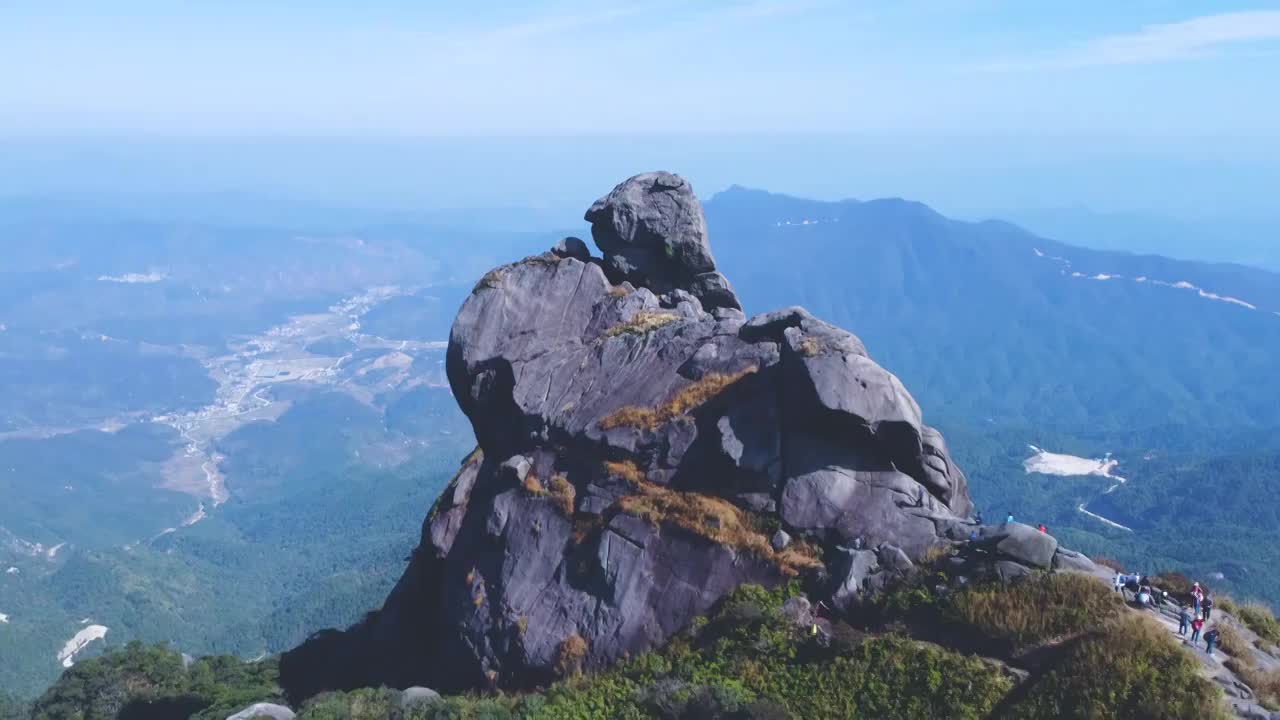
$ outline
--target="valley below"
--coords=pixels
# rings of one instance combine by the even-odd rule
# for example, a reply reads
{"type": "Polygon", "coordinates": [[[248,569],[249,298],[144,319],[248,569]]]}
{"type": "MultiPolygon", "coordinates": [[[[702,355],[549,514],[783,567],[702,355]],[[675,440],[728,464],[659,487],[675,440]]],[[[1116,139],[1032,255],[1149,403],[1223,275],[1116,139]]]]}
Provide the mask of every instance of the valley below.
{"type": "MultiPolygon", "coordinates": [[[[250,244],[236,263],[207,244],[200,264],[171,249],[164,261],[110,263],[76,250],[22,269],[50,288],[0,301],[0,378],[10,378],[0,433],[0,650],[0,688],[30,697],[72,664],[133,640],[168,643],[181,652],[258,658],[295,646],[319,628],[348,626],[380,606],[419,541],[423,518],[476,441],[446,384],[444,362],[452,316],[476,279],[498,261],[546,250],[549,236],[491,237],[450,253],[394,235],[376,241],[309,236],[264,248],[250,244]]],[[[1182,571],[1243,598],[1280,595],[1280,559],[1271,548],[1279,459],[1268,357],[1280,341],[1275,282],[1252,271],[1077,250],[998,225],[953,223],[916,204],[893,201],[818,203],[736,189],[710,202],[708,220],[722,265],[753,310],[799,304],[855,332],[873,358],[898,374],[946,439],[983,515],[1045,525],[1065,545],[1143,572],[1182,571]]]]}

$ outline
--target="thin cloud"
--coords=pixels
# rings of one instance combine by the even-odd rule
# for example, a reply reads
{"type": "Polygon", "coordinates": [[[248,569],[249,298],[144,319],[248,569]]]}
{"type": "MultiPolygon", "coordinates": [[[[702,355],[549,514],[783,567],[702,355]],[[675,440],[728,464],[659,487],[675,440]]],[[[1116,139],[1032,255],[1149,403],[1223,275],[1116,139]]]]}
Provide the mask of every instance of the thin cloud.
{"type": "Polygon", "coordinates": [[[1161,63],[1210,56],[1228,46],[1280,39],[1280,11],[1245,11],[1203,16],[1180,22],[1144,26],[1137,32],[1100,37],[1079,48],[1048,56],[1015,58],[981,64],[973,68],[978,70],[1001,71],[1064,69],[1161,63]]]}
{"type": "Polygon", "coordinates": [[[732,4],[721,9],[717,14],[724,16],[744,18],[768,18],[805,13],[832,4],[832,0],[756,0],[732,4]]]}
{"type": "Polygon", "coordinates": [[[609,9],[542,17],[496,29],[484,34],[491,39],[514,39],[553,35],[612,22],[651,11],[664,3],[634,3],[609,9]]]}

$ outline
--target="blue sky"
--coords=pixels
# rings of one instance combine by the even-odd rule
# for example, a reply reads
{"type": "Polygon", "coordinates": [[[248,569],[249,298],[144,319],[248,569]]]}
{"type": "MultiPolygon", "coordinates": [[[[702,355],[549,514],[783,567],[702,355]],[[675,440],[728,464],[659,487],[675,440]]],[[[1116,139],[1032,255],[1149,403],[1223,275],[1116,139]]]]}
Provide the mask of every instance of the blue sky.
{"type": "Polygon", "coordinates": [[[991,0],[542,0],[474,3],[223,0],[75,2],[60,0],[0,0],[0,195],[71,188],[87,193],[142,189],[261,191],[339,201],[468,204],[517,201],[572,206],[628,172],[665,166],[683,172],[709,191],[737,182],[821,197],[905,195],[963,214],[1078,204],[1101,210],[1204,215],[1246,213],[1275,215],[1273,191],[1280,179],[1280,3],[991,0]],[[490,143],[495,136],[541,138],[535,143],[490,143]],[[585,135],[630,140],[578,142],[585,135]],[[154,143],[145,149],[112,139],[154,143]]]}
{"type": "Polygon", "coordinates": [[[968,0],[873,2],[810,0],[615,0],[463,3],[405,2],[94,1],[12,0],[0,4],[0,131],[8,134],[76,132],[321,135],[562,134],[629,132],[871,132],[1069,134],[1156,136],[1216,135],[1272,138],[1280,124],[1280,94],[1269,90],[1280,75],[1280,5],[1173,2],[1039,2],[968,0]]]}

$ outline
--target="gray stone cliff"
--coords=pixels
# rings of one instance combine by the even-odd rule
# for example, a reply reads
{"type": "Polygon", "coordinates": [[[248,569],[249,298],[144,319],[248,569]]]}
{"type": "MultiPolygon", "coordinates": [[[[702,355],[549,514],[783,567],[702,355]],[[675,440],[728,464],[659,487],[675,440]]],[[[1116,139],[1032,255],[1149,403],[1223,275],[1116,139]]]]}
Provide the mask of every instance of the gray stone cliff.
{"type": "Polygon", "coordinates": [[[933,546],[973,541],[1009,565],[1000,573],[1071,563],[1052,539],[1026,527],[977,528],[965,477],[900,381],[873,361],[858,338],[795,307],[747,319],[729,283],[715,268],[700,204],[687,181],[666,172],[631,177],[593,205],[585,215],[603,257],[591,257],[584,242],[569,237],[550,252],[497,268],[483,278],[460,309],[450,337],[446,368],[453,393],[473,425],[479,445],[432,510],[411,563],[382,609],[348,631],[320,633],[283,659],[282,672],[294,695],[335,687],[424,685],[445,690],[533,685],[576,667],[597,668],[658,646],[741,583],[779,584],[795,577],[840,608],[906,570],[933,546]]]}

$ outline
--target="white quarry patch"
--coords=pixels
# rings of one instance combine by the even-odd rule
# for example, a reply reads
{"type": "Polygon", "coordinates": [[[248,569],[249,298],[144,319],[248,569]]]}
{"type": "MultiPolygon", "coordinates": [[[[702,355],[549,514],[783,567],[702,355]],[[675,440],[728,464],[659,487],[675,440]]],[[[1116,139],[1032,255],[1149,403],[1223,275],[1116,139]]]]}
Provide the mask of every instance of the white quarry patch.
{"type": "Polygon", "coordinates": [[[10,624],[10,616],[4,613],[0,613],[0,624],[10,624]]]}
{"type": "Polygon", "coordinates": [[[65,669],[73,666],[76,655],[83,651],[92,642],[103,639],[109,630],[106,626],[93,624],[84,627],[65,643],[62,649],[57,655],[57,659],[65,669]]]}
{"type": "MultiPolygon", "coordinates": [[[[1103,494],[1109,494],[1127,480],[1113,473],[1119,462],[1113,459],[1109,453],[1102,458],[1086,458],[1065,454],[1048,452],[1033,445],[1028,445],[1034,454],[1023,462],[1025,472],[1061,476],[1086,476],[1101,477],[1113,481],[1103,494]]],[[[1077,508],[1080,513],[1099,521],[1110,527],[1132,532],[1132,529],[1088,510],[1085,503],[1080,503],[1077,508]]]]}
{"type": "Polygon", "coordinates": [[[150,284],[160,282],[167,278],[167,274],[156,272],[151,272],[147,273],[127,273],[113,276],[109,275],[103,275],[98,278],[99,281],[108,282],[130,284],[150,284]]]}
{"type": "Polygon", "coordinates": [[[1120,279],[1124,276],[1104,273],[1099,273],[1089,277],[1089,279],[1100,281],[1103,281],[1115,279],[1120,279]]]}
{"type": "Polygon", "coordinates": [[[1062,476],[1095,476],[1107,478],[1123,483],[1125,479],[1116,475],[1112,471],[1120,464],[1108,454],[1101,458],[1090,459],[1066,454],[1054,453],[1044,450],[1033,445],[1028,445],[1034,454],[1023,462],[1025,472],[1062,476]]]}
{"type": "Polygon", "coordinates": [[[6,569],[6,574],[13,575],[17,575],[20,571],[16,566],[11,566],[6,569]]]}

